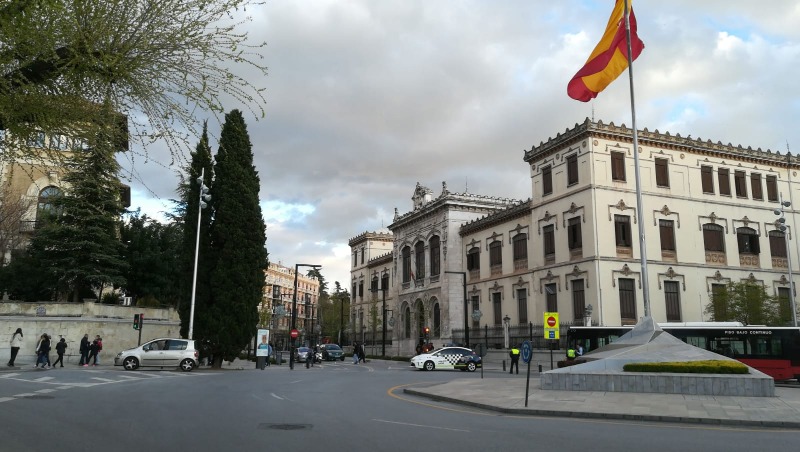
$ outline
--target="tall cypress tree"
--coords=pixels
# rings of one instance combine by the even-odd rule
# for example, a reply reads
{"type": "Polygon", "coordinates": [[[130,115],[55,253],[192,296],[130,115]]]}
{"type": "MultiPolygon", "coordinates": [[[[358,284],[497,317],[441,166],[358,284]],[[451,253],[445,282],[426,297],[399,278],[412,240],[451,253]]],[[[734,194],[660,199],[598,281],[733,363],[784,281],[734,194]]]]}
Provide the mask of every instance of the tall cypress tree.
{"type": "Polygon", "coordinates": [[[208,258],[211,264],[210,287],[211,297],[208,306],[196,307],[196,338],[206,340],[210,343],[216,367],[221,366],[222,359],[232,359],[245,347],[253,336],[258,320],[258,307],[263,296],[264,272],[268,264],[267,259],[265,225],[259,203],[259,178],[253,163],[252,147],[241,111],[233,110],[226,117],[220,136],[220,146],[215,158],[215,179],[211,189],[213,213],[214,217],[210,228],[211,248],[208,258]]]}
{"type": "Polygon", "coordinates": [[[208,306],[210,302],[210,287],[209,283],[211,262],[208,255],[210,248],[209,229],[213,217],[212,206],[207,206],[204,210],[200,208],[200,191],[201,187],[197,180],[203,173],[203,183],[206,187],[210,187],[214,178],[213,165],[207,130],[207,123],[204,123],[203,131],[200,141],[192,155],[192,159],[187,169],[188,179],[183,182],[179,189],[182,196],[182,205],[179,209],[183,214],[178,217],[183,224],[183,238],[180,256],[180,275],[179,283],[181,295],[178,309],[181,319],[181,327],[180,332],[183,337],[187,337],[189,328],[194,271],[195,253],[199,253],[197,261],[197,273],[195,303],[197,311],[197,306],[208,306]],[[202,210],[200,224],[199,247],[197,243],[198,211],[202,210]]]}

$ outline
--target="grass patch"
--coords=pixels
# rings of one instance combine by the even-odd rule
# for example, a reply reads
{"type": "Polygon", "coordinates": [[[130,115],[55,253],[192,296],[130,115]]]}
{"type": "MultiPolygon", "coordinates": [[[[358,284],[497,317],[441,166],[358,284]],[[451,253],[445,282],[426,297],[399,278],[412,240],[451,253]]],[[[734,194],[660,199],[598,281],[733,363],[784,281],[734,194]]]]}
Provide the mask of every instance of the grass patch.
{"type": "Polygon", "coordinates": [[[702,361],[670,362],[656,362],[628,363],[623,366],[623,370],[627,372],[682,373],[721,374],[749,374],[749,368],[742,363],[735,361],[711,360],[706,360],[702,361]]]}

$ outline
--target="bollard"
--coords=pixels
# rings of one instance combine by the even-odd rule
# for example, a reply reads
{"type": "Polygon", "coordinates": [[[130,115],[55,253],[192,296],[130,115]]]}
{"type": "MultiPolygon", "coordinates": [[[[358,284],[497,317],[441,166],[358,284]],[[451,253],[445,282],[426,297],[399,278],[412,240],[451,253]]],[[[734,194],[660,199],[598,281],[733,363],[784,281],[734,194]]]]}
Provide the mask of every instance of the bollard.
{"type": "Polygon", "coordinates": [[[542,373],[542,367],[541,363],[538,363],[538,372],[541,373],[542,373]]]}
{"type": "Polygon", "coordinates": [[[502,369],[504,373],[506,370],[506,362],[503,358],[502,363],[502,369]]]}

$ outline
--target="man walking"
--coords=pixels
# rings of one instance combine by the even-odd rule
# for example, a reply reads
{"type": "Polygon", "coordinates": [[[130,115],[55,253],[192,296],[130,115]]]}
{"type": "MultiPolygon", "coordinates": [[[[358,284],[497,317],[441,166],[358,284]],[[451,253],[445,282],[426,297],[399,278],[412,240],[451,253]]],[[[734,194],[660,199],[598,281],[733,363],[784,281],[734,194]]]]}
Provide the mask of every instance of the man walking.
{"type": "Polygon", "coordinates": [[[81,340],[79,348],[80,358],[79,365],[84,366],[88,366],[88,357],[90,349],[90,345],[88,337],[88,334],[85,334],[81,340]]]}
{"type": "Polygon", "coordinates": [[[60,362],[60,367],[64,367],[63,362],[63,358],[67,345],[65,338],[61,337],[60,341],[56,345],[56,350],[58,358],[52,365],[54,369],[60,362]]]}

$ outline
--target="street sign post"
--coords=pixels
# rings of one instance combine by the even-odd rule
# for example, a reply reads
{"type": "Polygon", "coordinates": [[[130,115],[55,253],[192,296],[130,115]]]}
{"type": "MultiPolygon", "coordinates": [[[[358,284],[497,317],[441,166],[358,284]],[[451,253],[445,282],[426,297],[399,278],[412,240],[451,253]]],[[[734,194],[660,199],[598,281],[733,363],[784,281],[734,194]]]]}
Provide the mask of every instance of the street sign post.
{"type": "Polygon", "coordinates": [[[559,330],[559,316],[558,312],[544,312],[544,338],[550,342],[551,371],[554,367],[553,362],[553,344],[551,341],[556,341],[560,339],[559,330]]]}
{"type": "Polygon", "coordinates": [[[528,405],[529,392],[530,374],[530,363],[532,356],[532,352],[531,341],[525,340],[522,344],[522,348],[521,352],[523,361],[527,364],[527,377],[526,384],[525,407],[529,406],[528,405]]]}
{"type": "Polygon", "coordinates": [[[299,331],[296,329],[292,329],[290,335],[291,333],[291,338],[295,339],[296,338],[299,336],[299,331]]]}

